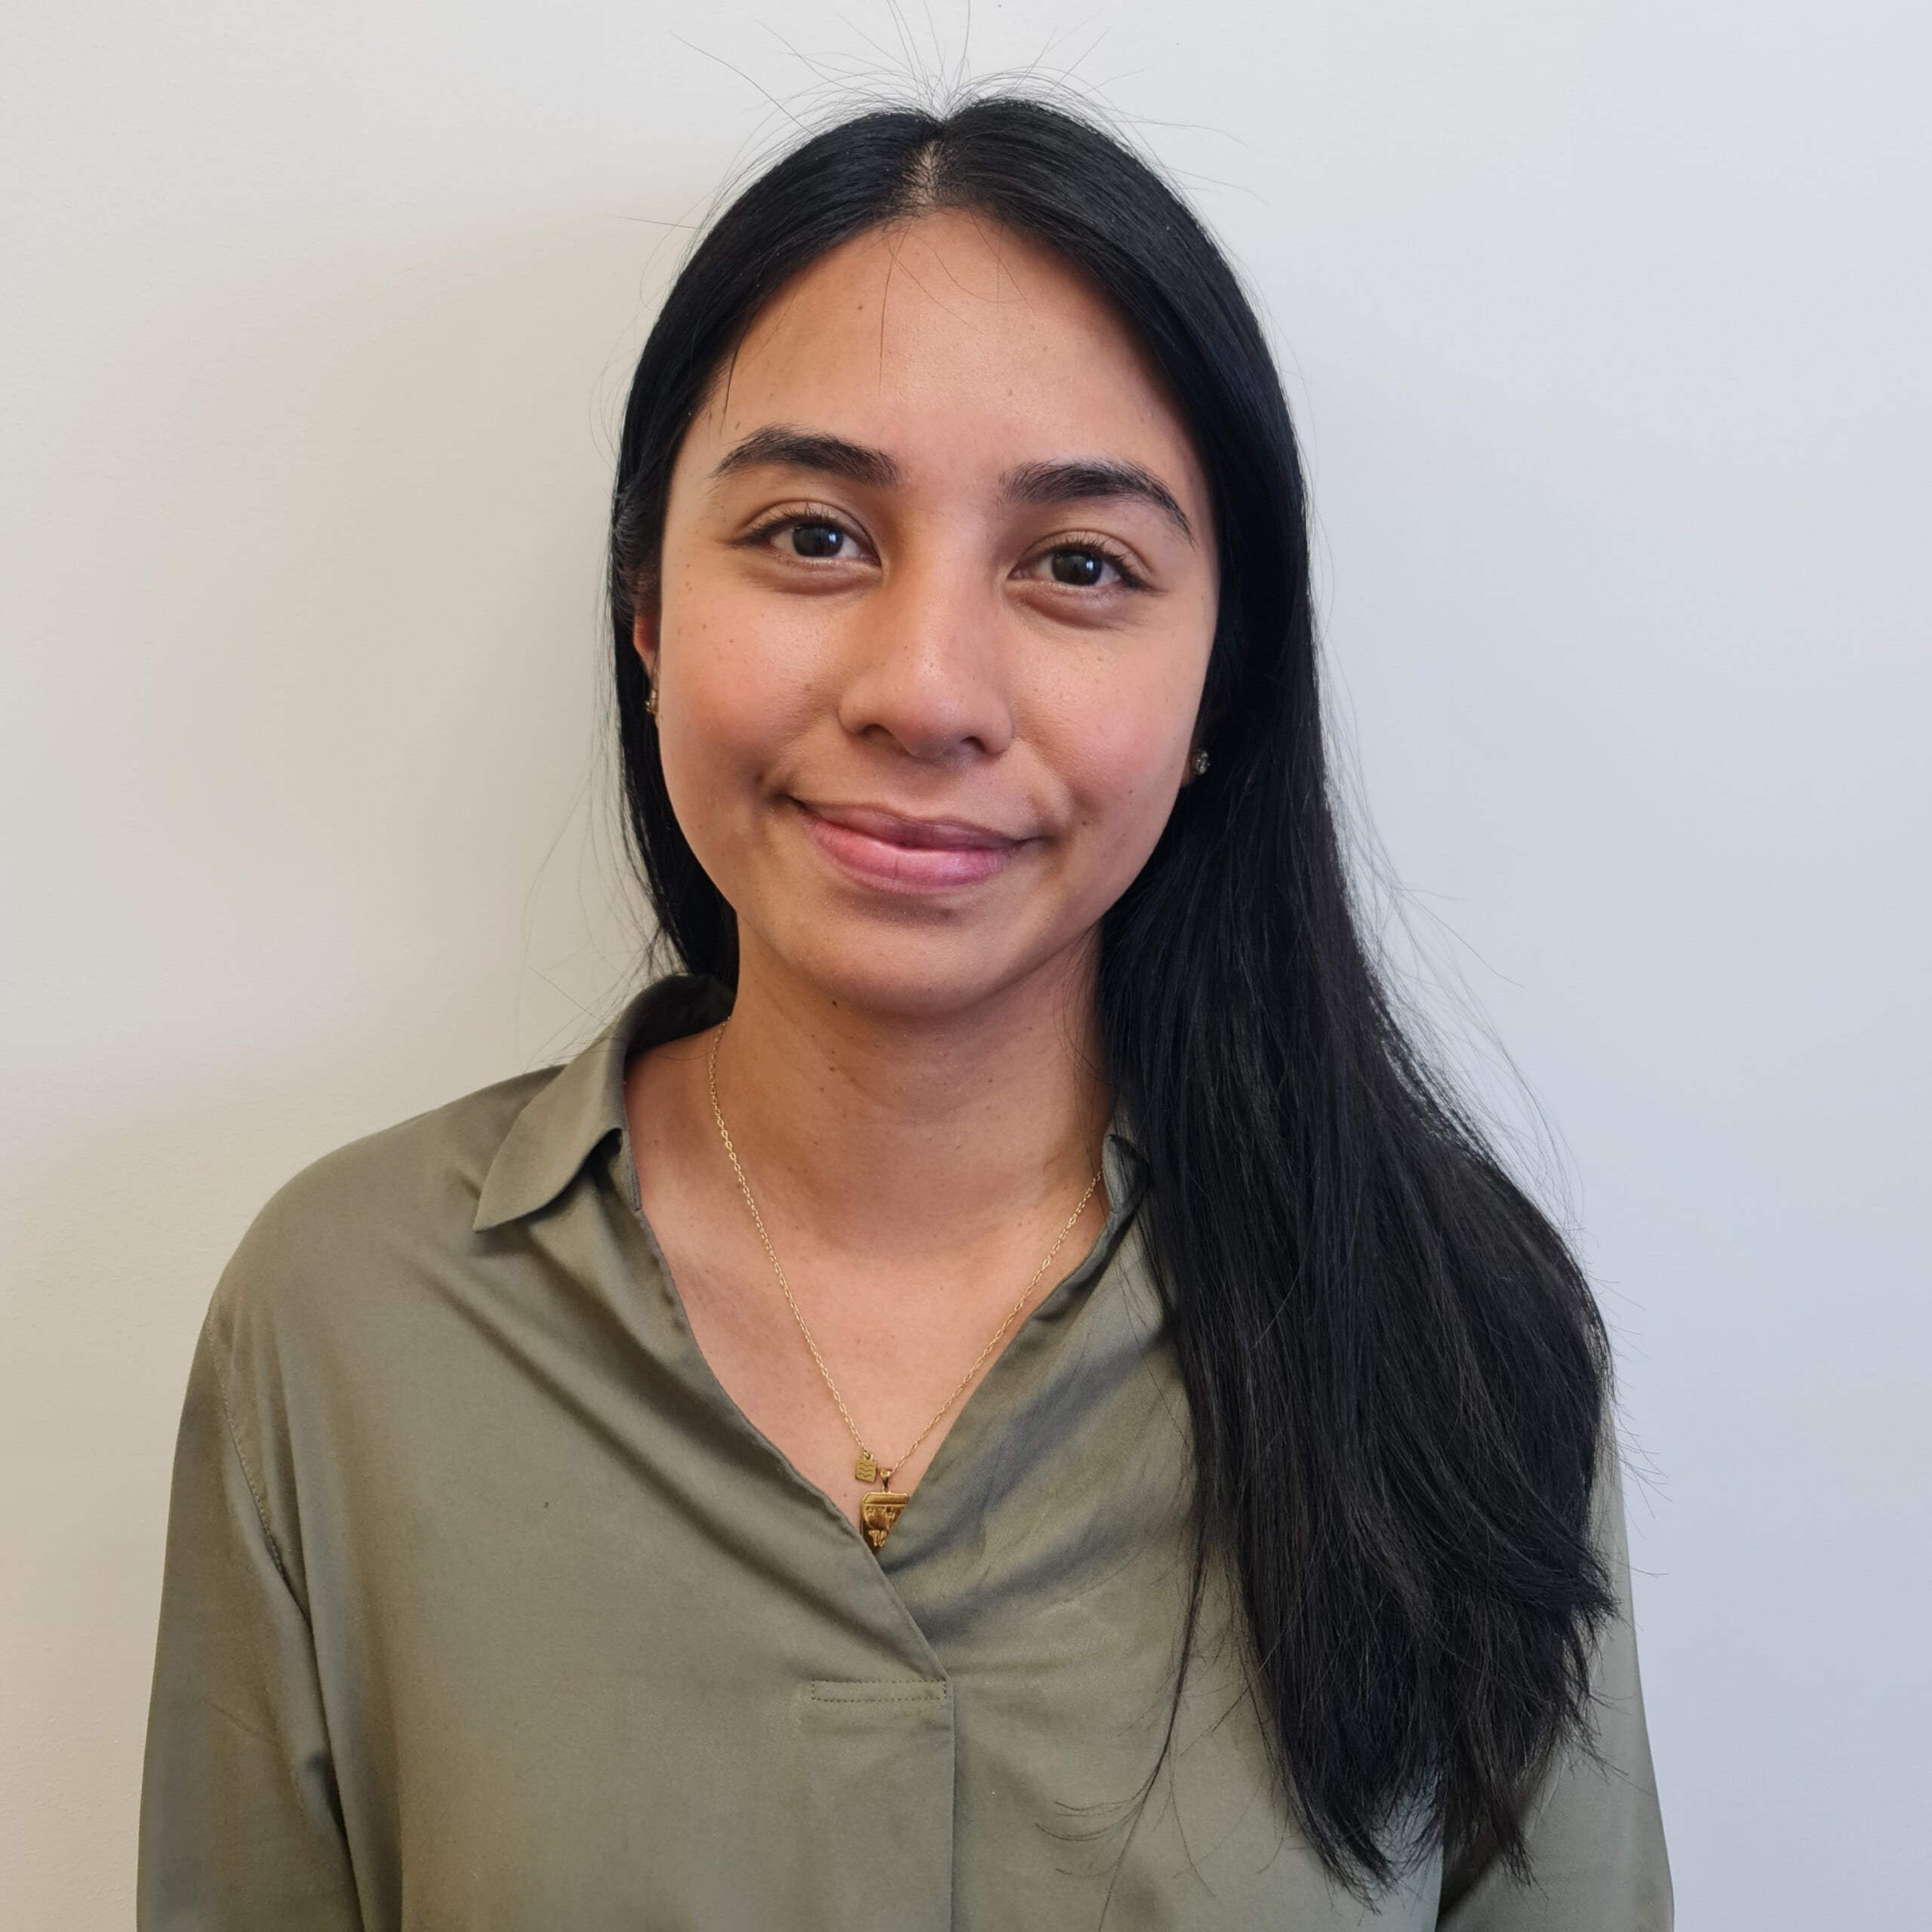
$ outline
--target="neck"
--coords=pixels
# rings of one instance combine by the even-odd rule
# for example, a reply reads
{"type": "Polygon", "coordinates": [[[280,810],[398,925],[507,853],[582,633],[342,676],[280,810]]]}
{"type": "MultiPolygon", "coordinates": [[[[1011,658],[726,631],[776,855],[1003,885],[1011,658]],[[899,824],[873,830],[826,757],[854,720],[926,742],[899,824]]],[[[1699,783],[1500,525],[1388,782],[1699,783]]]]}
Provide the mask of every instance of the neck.
{"type": "Polygon", "coordinates": [[[1094,948],[1092,941],[968,1008],[937,1016],[866,1010],[801,981],[753,941],[744,946],[735,1009],[716,1056],[718,1100],[758,1192],[795,1226],[806,1220],[821,1240],[883,1258],[968,1245],[1043,1208],[1076,1200],[1096,1165],[1110,1106],[1098,1036],[1094,948]]]}

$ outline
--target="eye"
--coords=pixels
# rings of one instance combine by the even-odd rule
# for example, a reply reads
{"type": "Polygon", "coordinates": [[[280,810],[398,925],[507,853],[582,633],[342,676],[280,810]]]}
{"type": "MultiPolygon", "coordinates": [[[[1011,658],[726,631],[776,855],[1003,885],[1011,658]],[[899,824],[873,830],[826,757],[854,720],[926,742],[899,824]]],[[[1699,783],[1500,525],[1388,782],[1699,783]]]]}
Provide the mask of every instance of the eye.
{"type": "Polygon", "coordinates": [[[836,525],[825,521],[801,520],[792,521],[789,530],[789,546],[795,555],[816,560],[835,560],[841,555],[841,547],[848,540],[848,534],[836,525]]]}
{"type": "Polygon", "coordinates": [[[1095,551],[1063,549],[1049,554],[1048,564],[1051,575],[1056,582],[1078,587],[1094,587],[1103,582],[1109,565],[1107,560],[1095,551]]]}
{"type": "Polygon", "coordinates": [[[768,516],[734,540],[740,547],[765,552],[782,559],[792,558],[816,563],[864,561],[871,554],[862,537],[830,511],[796,507],[768,516]]]}
{"type": "Polygon", "coordinates": [[[1143,582],[1122,554],[1109,546],[1097,542],[1062,543],[1035,556],[1021,573],[1068,588],[1094,590],[1121,587],[1140,589],[1143,582]]]}

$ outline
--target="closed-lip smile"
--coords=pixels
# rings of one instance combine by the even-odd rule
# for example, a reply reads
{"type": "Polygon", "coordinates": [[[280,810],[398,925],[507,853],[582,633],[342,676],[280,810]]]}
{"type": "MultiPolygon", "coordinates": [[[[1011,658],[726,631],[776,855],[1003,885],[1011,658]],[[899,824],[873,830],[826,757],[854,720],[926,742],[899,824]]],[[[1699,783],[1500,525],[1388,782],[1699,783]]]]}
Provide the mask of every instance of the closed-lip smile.
{"type": "Polygon", "coordinates": [[[1029,840],[968,820],[909,816],[881,806],[795,801],[808,832],[818,848],[844,872],[870,887],[903,893],[943,892],[978,884],[1001,872],[1029,840]]]}

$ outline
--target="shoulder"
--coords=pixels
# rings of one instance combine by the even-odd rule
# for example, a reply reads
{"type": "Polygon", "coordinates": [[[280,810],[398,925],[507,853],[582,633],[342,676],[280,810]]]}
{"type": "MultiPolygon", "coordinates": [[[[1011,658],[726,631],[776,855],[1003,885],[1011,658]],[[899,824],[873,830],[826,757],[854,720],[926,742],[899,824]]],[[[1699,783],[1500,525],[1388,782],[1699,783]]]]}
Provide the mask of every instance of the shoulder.
{"type": "Polygon", "coordinates": [[[235,1344],[251,1327],[304,1325],[397,1281],[460,1260],[479,1244],[472,1229],[481,1191],[496,1157],[525,1109],[565,1070],[551,1067],[495,1084],[332,1151],[297,1174],[272,1196],[248,1229],[217,1286],[208,1316],[211,1340],[235,1344]]]}
{"type": "Polygon", "coordinates": [[[502,1264],[473,1227],[480,1191],[503,1145],[531,1104],[563,1075],[555,1069],[506,1080],[337,1149],[302,1171],[273,1195],[250,1226],[215,1287],[184,1407],[183,1436],[229,1440],[278,1565],[305,1608],[318,1545],[346,1535],[345,1521],[376,1516],[409,1460],[410,1432],[463,1401],[475,1386],[479,1315],[503,1297],[502,1264]]]}
{"type": "Polygon", "coordinates": [[[594,1151],[623,1128],[623,1071],[629,1054],[654,1038],[686,1031],[729,998],[711,983],[673,976],[648,986],[586,1048],[566,1063],[501,1081],[339,1149],[304,1169],[271,1198],[248,1230],[216,1288],[204,1336],[222,1392],[235,1413],[326,1414],[336,1423],[420,1401],[427,1380],[449,1383],[482,1336],[509,1318],[543,1320],[576,1277],[558,1251],[560,1226],[574,1226],[573,1186],[594,1151]]]}

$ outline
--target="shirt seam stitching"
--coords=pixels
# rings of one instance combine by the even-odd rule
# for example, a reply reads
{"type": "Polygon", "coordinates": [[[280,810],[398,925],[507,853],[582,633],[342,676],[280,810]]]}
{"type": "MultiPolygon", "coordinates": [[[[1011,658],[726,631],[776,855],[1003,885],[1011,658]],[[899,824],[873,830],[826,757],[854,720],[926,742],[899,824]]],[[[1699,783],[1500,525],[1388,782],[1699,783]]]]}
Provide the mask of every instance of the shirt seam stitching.
{"type": "Polygon", "coordinates": [[[913,1687],[873,1690],[868,1687],[857,1689],[854,1694],[846,1694],[825,1690],[815,1684],[809,1687],[808,1695],[813,1702],[836,1704],[901,1701],[911,1702],[943,1702],[950,1689],[949,1684],[935,1683],[913,1687]]]}
{"type": "Polygon", "coordinates": [[[203,1342],[215,1383],[226,1438],[248,1490],[269,1554],[279,1577],[306,1625],[309,1621],[307,1613],[290,1577],[276,1537],[270,1525],[263,1495],[244,1451],[219,1358],[210,1338],[204,1335],[203,1342]]]}

